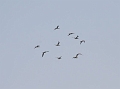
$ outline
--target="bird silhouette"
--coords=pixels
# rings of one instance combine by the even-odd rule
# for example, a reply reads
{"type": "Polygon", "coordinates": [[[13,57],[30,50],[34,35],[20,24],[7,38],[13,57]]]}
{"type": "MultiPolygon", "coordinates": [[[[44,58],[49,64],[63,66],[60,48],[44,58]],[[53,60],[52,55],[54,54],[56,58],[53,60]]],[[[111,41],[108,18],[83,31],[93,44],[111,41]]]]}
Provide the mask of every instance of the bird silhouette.
{"type": "Polygon", "coordinates": [[[72,34],[75,34],[73,33],[69,33],[68,36],[72,34]]]}
{"type": "Polygon", "coordinates": [[[56,46],[60,46],[60,42],[58,40],[58,44],[57,42],[56,46]]]}
{"type": "Polygon", "coordinates": [[[83,54],[79,53],[78,54],[77,53],[75,57],[72,58],[78,58],[78,55],[82,55],[83,54]]]}
{"type": "Polygon", "coordinates": [[[38,45],[34,47],[34,49],[40,47],[39,45],[38,45]]]}
{"type": "Polygon", "coordinates": [[[74,36],[74,39],[79,39],[78,36],[79,38],[78,34],[75,38],[74,36]]]}
{"type": "Polygon", "coordinates": [[[60,29],[59,26],[59,24],[54,30],[60,29]]]}
{"type": "Polygon", "coordinates": [[[46,52],[50,52],[49,51],[44,51],[42,54],[42,58],[46,52]]]}
{"type": "Polygon", "coordinates": [[[62,57],[61,55],[60,57],[56,57],[59,59],[63,58],[62,57]]]}
{"type": "Polygon", "coordinates": [[[85,40],[81,40],[80,43],[80,45],[83,41],[85,44],[85,40]]]}

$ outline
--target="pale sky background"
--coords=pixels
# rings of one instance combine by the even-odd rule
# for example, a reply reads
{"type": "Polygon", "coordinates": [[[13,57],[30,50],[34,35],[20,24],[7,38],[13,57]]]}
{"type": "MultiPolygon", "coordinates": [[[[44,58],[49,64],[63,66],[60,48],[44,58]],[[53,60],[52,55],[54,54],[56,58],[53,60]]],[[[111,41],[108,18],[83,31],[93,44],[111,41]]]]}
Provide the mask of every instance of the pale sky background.
{"type": "Polygon", "coordinates": [[[50,1],[44,0],[0,0],[0,89],[120,89],[120,0],[59,0],[48,0],[50,1]],[[71,59],[78,53],[82,53],[83,55],[78,57],[78,59],[71,59]],[[43,51],[51,51],[45,54],[43,58],[41,56],[43,51]],[[59,30],[54,31],[54,29],[57,25],[61,26],[59,30]],[[59,40],[61,42],[59,47],[54,46],[59,40]],[[68,32],[74,32],[75,34],[68,37],[68,32]],[[87,42],[80,45],[80,40],[84,40],[87,42]],[[79,40],[72,39],[79,34],[79,40]],[[40,45],[40,48],[34,49],[35,45],[40,45]],[[58,56],[62,56],[62,59],[60,60],[57,59],[58,56]]]}

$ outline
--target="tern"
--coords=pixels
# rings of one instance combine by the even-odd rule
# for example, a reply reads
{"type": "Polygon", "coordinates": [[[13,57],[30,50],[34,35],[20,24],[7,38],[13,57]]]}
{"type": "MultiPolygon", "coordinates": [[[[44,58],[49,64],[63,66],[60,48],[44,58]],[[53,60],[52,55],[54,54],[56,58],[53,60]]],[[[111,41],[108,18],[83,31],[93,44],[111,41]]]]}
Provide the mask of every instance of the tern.
{"type": "Polygon", "coordinates": [[[58,44],[60,44],[59,40],[58,43],[57,42],[56,46],[61,46],[58,44]]]}
{"type": "Polygon", "coordinates": [[[80,43],[80,45],[83,41],[85,44],[85,40],[81,40],[80,43]]]}
{"type": "Polygon", "coordinates": [[[60,29],[59,26],[59,24],[54,30],[60,29]]]}
{"type": "Polygon", "coordinates": [[[56,57],[59,59],[63,58],[62,57],[61,55],[60,57],[56,57]]]}
{"type": "Polygon", "coordinates": [[[77,53],[75,57],[72,58],[78,58],[78,55],[82,55],[83,54],[79,53],[78,54],[77,53]]]}
{"type": "Polygon", "coordinates": [[[79,39],[78,36],[79,38],[78,34],[75,38],[74,36],[74,39],[79,39]]]}
{"type": "Polygon", "coordinates": [[[34,47],[34,49],[40,47],[39,45],[38,45],[34,47]]]}
{"type": "Polygon", "coordinates": [[[45,51],[42,53],[42,57],[45,55],[43,54],[50,51],[45,51]]]}
{"type": "Polygon", "coordinates": [[[69,33],[68,36],[72,34],[75,34],[73,33],[69,33]]]}

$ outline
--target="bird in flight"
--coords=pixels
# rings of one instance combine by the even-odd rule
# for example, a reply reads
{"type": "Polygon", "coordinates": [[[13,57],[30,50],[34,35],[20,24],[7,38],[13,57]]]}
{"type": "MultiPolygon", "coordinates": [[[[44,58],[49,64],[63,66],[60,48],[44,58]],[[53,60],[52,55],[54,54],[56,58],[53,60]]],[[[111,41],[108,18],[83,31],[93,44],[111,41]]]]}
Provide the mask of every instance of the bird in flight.
{"type": "Polygon", "coordinates": [[[77,53],[75,57],[72,58],[78,58],[78,55],[82,55],[83,54],[79,53],[78,54],[77,53]]]}
{"type": "Polygon", "coordinates": [[[78,36],[79,38],[78,34],[75,38],[74,36],[74,39],[79,39],[78,36]]]}
{"type": "Polygon", "coordinates": [[[34,47],[34,49],[40,47],[39,45],[38,45],[34,47]]]}
{"type": "Polygon", "coordinates": [[[72,34],[75,34],[73,33],[69,33],[68,36],[72,34]]]}
{"type": "Polygon", "coordinates": [[[57,42],[56,46],[60,46],[60,42],[58,40],[58,44],[57,42]]]}
{"type": "Polygon", "coordinates": [[[80,45],[83,41],[85,44],[85,40],[81,40],[80,43],[80,45]]]}
{"type": "Polygon", "coordinates": [[[50,52],[49,51],[44,51],[42,54],[42,58],[46,52],[50,52]]]}
{"type": "Polygon", "coordinates": [[[63,58],[62,57],[61,55],[60,57],[56,57],[59,59],[63,58]]]}
{"type": "Polygon", "coordinates": [[[59,24],[54,30],[60,29],[59,26],[59,24]]]}

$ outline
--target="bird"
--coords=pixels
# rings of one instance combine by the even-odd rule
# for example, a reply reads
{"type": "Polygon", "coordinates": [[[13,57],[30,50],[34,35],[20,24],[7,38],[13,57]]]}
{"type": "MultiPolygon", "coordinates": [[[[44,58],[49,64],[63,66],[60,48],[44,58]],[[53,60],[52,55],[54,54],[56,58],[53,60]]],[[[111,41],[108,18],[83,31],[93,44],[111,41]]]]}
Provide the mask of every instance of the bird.
{"type": "Polygon", "coordinates": [[[75,34],[73,33],[69,33],[68,36],[72,34],[75,34]]]}
{"type": "Polygon", "coordinates": [[[60,57],[56,57],[59,59],[63,58],[62,57],[61,55],[60,57]]]}
{"type": "Polygon", "coordinates": [[[58,44],[57,42],[56,46],[60,46],[60,42],[58,40],[58,44]]]}
{"type": "Polygon", "coordinates": [[[78,36],[79,38],[78,34],[75,38],[74,36],[74,39],[79,39],[78,36]]]}
{"type": "Polygon", "coordinates": [[[60,29],[59,26],[59,24],[54,30],[60,29]]]}
{"type": "Polygon", "coordinates": [[[83,54],[79,53],[78,54],[77,53],[75,57],[72,58],[78,58],[78,55],[82,55],[83,54]]]}
{"type": "Polygon", "coordinates": [[[34,49],[40,47],[39,45],[38,45],[34,47],[34,49]]]}
{"type": "Polygon", "coordinates": [[[43,54],[50,51],[45,51],[42,53],[42,57],[45,55],[43,54]]]}
{"type": "Polygon", "coordinates": [[[83,41],[85,44],[85,40],[81,40],[80,43],[80,45],[83,41]]]}

